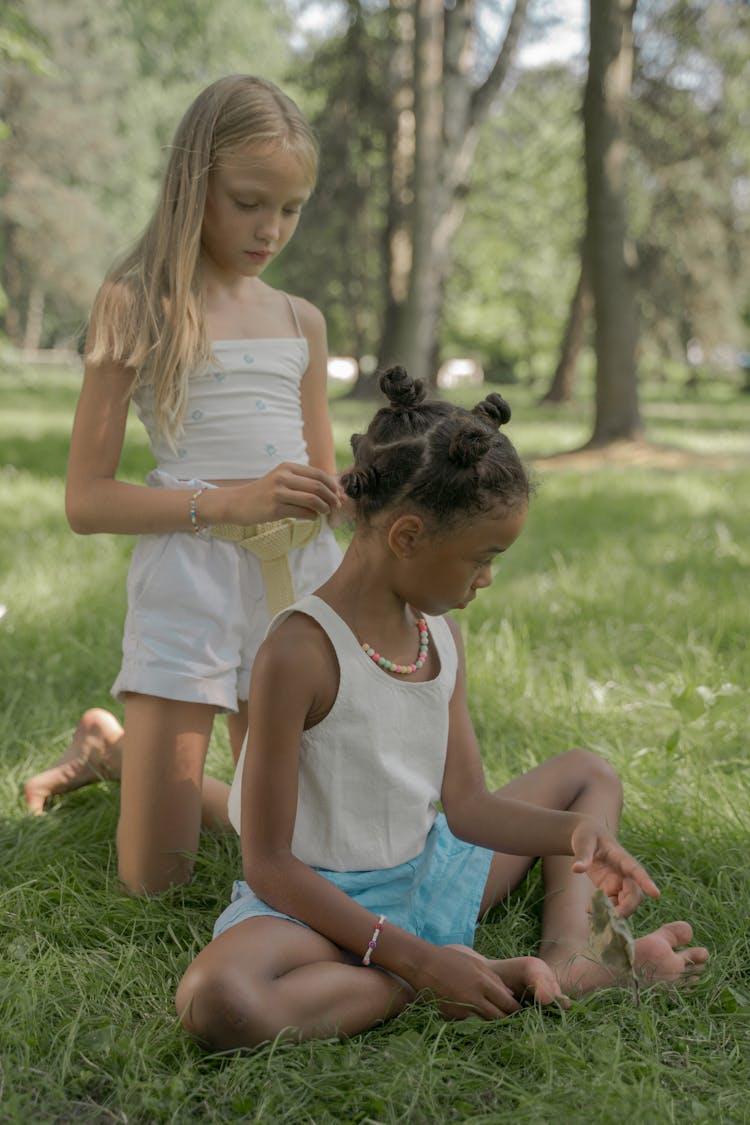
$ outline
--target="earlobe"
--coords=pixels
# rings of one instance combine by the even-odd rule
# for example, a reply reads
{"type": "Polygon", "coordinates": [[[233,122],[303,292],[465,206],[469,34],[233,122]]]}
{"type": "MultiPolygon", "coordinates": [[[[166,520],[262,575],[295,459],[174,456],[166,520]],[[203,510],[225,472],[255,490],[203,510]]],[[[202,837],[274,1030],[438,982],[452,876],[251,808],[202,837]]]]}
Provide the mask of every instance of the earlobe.
{"type": "Polygon", "coordinates": [[[409,514],[400,516],[392,523],[388,533],[388,545],[397,559],[408,559],[413,557],[421,542],[425,529],[422,519],[418,516],[409,514]]]}

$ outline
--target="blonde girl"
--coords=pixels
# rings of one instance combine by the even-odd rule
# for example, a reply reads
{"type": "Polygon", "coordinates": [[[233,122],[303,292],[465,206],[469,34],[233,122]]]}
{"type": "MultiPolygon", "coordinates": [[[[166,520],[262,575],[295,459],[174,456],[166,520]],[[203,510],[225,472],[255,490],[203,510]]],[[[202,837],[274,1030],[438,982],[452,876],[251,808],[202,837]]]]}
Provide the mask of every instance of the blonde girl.
{"type": "Polygon", "coordinates": [[[273,84],[255,76],[225,76],[204,90],[187,110],[174,138],[157,207],[144,234],[127,257],[112,268],[96,297],[91,316],[82,389],[73,425],[65,506],[72,529],[81,534],[104,532],[139,536],[130,568],[122,666],[112,691],[125,705],[124,732],[112,715],[101,710],[86,713],[68,750],[56,766],[26,783],[27,802],[38,812],[49,795],[122,770],[121,810],[117,836],[120,879],[134,893],[153,893],[189,878],[202,822],[225,822],[228,787],[202,774],[216,711],[227,711],[235,757],[243,740],[249,670],[270,618],[260,561],[236,542],[271,520],[305,521],[307,544],[290,550],[287,563],[297,592],[311,591],[333,572],[341,556],[325,519],[341,506],[326,393],[327,351],[324,318],[311,304],[269,287],[260,276],[293,236],[318,170],[316,140],[295,104],[273,84]],[[130,401],[146,428],[157,465],[145,488],[116,478],[130,401]]]}
{"type": "MultiPolygon", "coordinates": [[[[238,765],[230,803],[231,818],[241,834],[244,876],[215,926],[214,939],[190,965],[177,991],[177,1009],[188,1032],[213,1049],[251,1047],[280,1035],[295,1039],[352,1035],[396,1014],[420,995],[435,997],[445,1017],[498,1019],[517,1010],[525,996],[546,1004],[611,984],[614,978],[587,950],[587,907],[595,886],[603,889],[621,915],[633,913],[643,895],[659,894],[646,872],[616,841],[622,791],[614,769],[594,754],[578,749],[561,754],[495,792],[488,791],[466,701],[466,676],[459,629],[443,614],[464,607],[492,582],[491,562],[511,547],[526,521],[530,483],[513,447],[497,429],[511,414],[499,395],[491,395],[470,412],[443,402],[425,401],[422,388],[397,367],[380,380],[390,404],[377,413],[366,434],[353,438],[354,466],[341,480],[357,511],[354,537],[337,572],[316,592],[276,618],[258,655],[251,680],[247,745],[238,765]],[[489,961],[471,950],[476,919],[520,883],[537,856],[542,856],[545,888],[539,955],[489,961]]],[[[636,941],[637,970],[648,981],[680,980],[701,970],[708,954],[701,948],[683,949],[693,934],[687,922],[673,922],[636,941]]]]}

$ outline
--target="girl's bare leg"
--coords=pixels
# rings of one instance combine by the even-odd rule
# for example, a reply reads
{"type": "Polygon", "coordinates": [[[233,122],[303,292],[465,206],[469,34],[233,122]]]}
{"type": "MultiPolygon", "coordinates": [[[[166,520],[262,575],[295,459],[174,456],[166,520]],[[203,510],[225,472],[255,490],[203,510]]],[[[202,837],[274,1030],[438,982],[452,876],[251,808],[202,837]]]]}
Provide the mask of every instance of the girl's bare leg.
{"type": "Polygon", "coordinates": [[[225,823],[228,785],[212,779],[203,779],[203,769],[214,716],[214,706],[180,702],[132,693],[126,699],[124,749],[122,760],[121,807],[117,835],[120,878],[127,889],[136,894],[159,892],[190,879],[204,811],[204,787],[207,800],[207,817],[213,823],[225,823]]]}
{"type": "Polygon", "coordinates": [[[260,916],[235,924],[204,948],[188,968],[177,990],[176,1009],[188,1033],[214,1050],[254,1047],[281,1034],[296,1041],[355,1034],[399,1013],[414,996],[405,983],[374,967],[363,967],[321,935],[288,920],[260,916]]]}
{"type": "MultiPolygon", "coordinates": [[[[611,973],[593,959],[589,950],[589,928],[588,905],[595,888],[587,876],[572,871],[572,857],[545,857],[542,864],[545,889],[539,957],[556,970],[563,989],[570,994],[583,994],[614,983],[611,973]]],[[[602,759],[587,750],[572,750],[547,761],[501,789],[503,795],[547,808],[581,812],[595,817],[613,833],[617,832],[622,805],[621,785],[615,771],[602,759]]],[[[645,983],[660,981],[679,981],[702,971],[708,958],[708,952],[702,947],[677,949],[692,940],[692,929],[688,923],[680,921],[668,924],[635,941],[636,966],[645,983]]],[[[521,881],[533,861],[533,857],[519,857],[497,854],[493,859],[481,909],[485,910],[500,901],[521,881]]]]}
{"type": "MultiPolygon", "coordinates": [[[[63,754],[53,766],[29,779],[24,785],[24,795],[29,811],[36,815],[42,814],[50,797],[68,792],[102,780],[117,780],[121,776],[124,739],[123,727],[111,712],[99,707],[87,710],[79,721],[70,743],[63,754]]],[[[226,808],[228,789],[226,784],[210,777],[203,778],[202,824],[208,828],[224,828],[228,826],[226,808]]]]}

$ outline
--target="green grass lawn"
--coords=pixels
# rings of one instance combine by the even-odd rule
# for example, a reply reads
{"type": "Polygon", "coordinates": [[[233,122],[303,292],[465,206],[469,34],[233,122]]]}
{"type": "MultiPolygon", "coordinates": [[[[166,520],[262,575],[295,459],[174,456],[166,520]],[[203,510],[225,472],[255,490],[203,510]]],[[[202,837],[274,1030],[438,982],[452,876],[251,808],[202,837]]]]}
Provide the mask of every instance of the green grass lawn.
{"type": "MultiPolygon", "coordinates": [[[[672,918],[687,917],[712,953],[711,966],[694,992],[675,996],[647,989],[638,1010],[625,990],[611,989],[562,1011],[529,1009],[505,1021],[445,1023],[429,1008],[414,1008],[390,1024],[344,1043],[278,1044],[242,1057],[205,1056],[179,1030],[172,1003],[181,972],[206,941],[240,866],[235,838],[205,835],[192,885],[152,901],[132,900],[117,889],[114,837],[118,803],[117,785],[101,784],[57,800],[43,819],[24,815],[20,782],[61,752],[82,709],[107,705],[118,662],[130,541],[107,536],[77,538],[68,530],[62,508],[67,442],[78,383],[76,371],[0,371],[0,599],[9,609],[0,626],[0,855],[0,1122],[260,1122],[266,1123],[515,1122],[750,1122],[750,758],[746,745],[750,615],[750,397],[709,385],[691,399],[666,386],[643,398],[650,437],[696,455],[680,473],[645,467],[542,468],[526,532],[497,568],[495,583],[462,615],[469,660],[470,702],[490,778],[495,785],[572,745],[594,748],[618,768],[627,789],[623,839],[662,887],[662,899],[645,904],[634,920],[637,934],[672,918]],[[719,469],[703,455],[732,457],[731,466],[719,469]]],[[[521,386],[507,390],[515,411],[508,433],[526,458],[575,447],[591,432],[588,406],[539,409],[521,386]]],[[[519,891],[479,926],[477,948],[499,957],[533,950],[539,934],[540,880],[535,871],[519,891]]],[[[341,465],[347,461],[347,437],[370,415],[369,407],[338,398],[332,406],[341,465]]],[[[122,475],[141,480],[151,462],[136,425],[129,432],[122,475]]],[[[218,721],[210,753],[211,772],[229,779],[231,766],[224,724],[218,721]]]]}

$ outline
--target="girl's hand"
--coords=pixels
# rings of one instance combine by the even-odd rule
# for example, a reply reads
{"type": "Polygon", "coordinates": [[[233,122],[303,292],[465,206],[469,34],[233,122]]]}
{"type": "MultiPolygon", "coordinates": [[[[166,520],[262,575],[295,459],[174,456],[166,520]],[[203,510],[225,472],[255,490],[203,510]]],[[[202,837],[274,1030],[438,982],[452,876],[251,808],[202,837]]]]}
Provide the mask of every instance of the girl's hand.
{"type": "Polygon", "coordinates": [[[641,865],[622,847],[614,837],[588,816],[580,822],[573,832],[571,839],[571,848],[575,859],[571,870],[586,874],[595,886],[603,890],[619,914],[626,917],[634,912],[645,894],[653,898],[659,897],[660,892],[641,865]]]}
{"type": "Polygon", "coordinates": [[[228,500],[232,511],[224,520],[216,520],[212,522],[234,522],[242,524],[251,524],[287,518],[312,519],[319,515],[328,515],[339,510],[342,503],[342,491],[336,478],[322,470],[309,465],[285,462],[277,466],[262,478],[234,488],[220,491],[234,493],[228,500]]]}
{"type": "Polygon", "coordinates": [[[435,999],[441,1014],[447,1019],[462,1019],[473,1015],[487,1020],[503,1018],[521,1009],[521,999],[532,999],[541,1003],[548,1003],[558,998],[564,1000],[555,975],[548,965],[536,958],[517,958],[505,961],[491,961],[472,951],[447,946],[433,947],[409,982],[416,991],[431,994],[435,999]]]}

